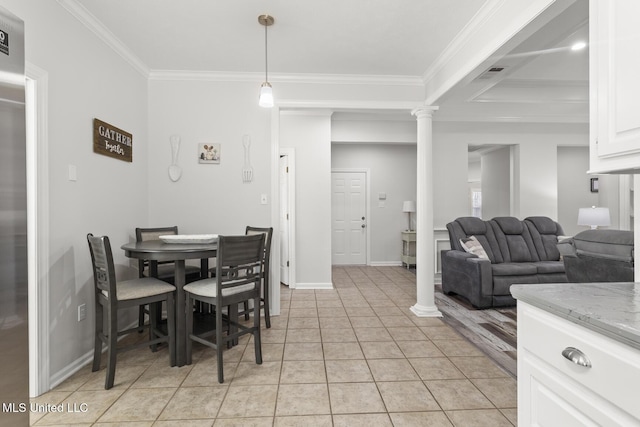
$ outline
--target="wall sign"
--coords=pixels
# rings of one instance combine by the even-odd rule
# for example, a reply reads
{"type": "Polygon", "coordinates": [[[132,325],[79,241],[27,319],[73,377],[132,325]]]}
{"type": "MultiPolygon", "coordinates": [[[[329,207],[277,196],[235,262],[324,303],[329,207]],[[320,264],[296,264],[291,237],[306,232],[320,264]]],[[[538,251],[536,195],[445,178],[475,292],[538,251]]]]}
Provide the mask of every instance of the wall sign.
{"type": "Polygon", "coordinates": [[[132,162],[132,134],[122,130],[98,119],[94,117],[93,136],[93,152],[104,155],[128,162],[132,162]]]}

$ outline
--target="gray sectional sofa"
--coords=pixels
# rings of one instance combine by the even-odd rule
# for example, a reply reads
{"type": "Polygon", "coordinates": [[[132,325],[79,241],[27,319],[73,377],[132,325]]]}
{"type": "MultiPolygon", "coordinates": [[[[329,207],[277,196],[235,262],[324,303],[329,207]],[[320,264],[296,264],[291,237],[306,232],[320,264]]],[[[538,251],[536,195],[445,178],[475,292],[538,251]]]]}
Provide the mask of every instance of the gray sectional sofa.
{"type": "Polygon", "coordinates": [[[472,217],[461,217],[447,224],[452,249],[441,253],[442,271],[442,290],[447,294],[458,294],[467,299],[474,307],[484,308],[515,305],[516,301],[509,292],[509,287],[514,284],[557,283],[567,282],[564,265],[557,247],[558,237],[564,234],[562,227],[558,223],[547,217],[535,216],[520,220],[514,217],[497,217],[487,221],[472,217]],[[464,250],[461,242],[466,240],[471,236],[475,236],[486,253],[488,259],[483,259],[464,250]]]}

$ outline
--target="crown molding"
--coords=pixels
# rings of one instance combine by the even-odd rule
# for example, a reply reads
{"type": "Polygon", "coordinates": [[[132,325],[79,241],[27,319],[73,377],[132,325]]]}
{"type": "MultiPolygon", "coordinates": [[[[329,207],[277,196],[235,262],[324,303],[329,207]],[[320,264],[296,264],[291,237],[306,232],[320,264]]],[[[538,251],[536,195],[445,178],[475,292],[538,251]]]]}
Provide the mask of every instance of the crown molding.
{"type": "MultiPolygon", "coordinates": [[[[355,75],[331,74],[270,74],[269,82],[273,83],[312,84],[333,84],[395,86],[415,86],[423,89],[424,84],[421,77],[415,76],[355,75]]],[[[150,70],[149,75],[149,80],[185,81],[243,82],[264,82],[264,74],[260,72],[227,72],[205,71],[175,70],[150,70]]]]}
{"type": "Polygon", "coordinates": [[[464,48],[466,44],[473,40],[476,32],[483,27],[500,8],[506,0],[488,0],[481,8],[447,46],[426,71],[423,75],[423,83],[430,81],[464,48]]]}
{"type": "Polygon", "coordinates": [[[108,46],[120,56],[145,78],[149,78],[149,69],[145,63],[136,55],[103,24],[82,5],[76,0],[57,0],[58,3],[108,46]]]}

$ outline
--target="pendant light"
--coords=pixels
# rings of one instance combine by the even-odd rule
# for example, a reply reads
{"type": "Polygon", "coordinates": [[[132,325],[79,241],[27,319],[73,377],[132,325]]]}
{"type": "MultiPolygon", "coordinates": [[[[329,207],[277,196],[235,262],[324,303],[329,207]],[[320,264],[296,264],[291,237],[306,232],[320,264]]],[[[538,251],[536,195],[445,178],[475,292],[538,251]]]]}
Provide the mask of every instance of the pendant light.
{"type": "Polygon", "coordinates": [[[267,15],[260,15],[258,18],[259,23],[265,27],[265,80],[262,84],[260,90],[259,103],[259,107],[270,108],[274,106],[274,101],[272,87],[268,80],[267,43],[267,27],[273,25],[275,21],[273,16],[267,15]]]}

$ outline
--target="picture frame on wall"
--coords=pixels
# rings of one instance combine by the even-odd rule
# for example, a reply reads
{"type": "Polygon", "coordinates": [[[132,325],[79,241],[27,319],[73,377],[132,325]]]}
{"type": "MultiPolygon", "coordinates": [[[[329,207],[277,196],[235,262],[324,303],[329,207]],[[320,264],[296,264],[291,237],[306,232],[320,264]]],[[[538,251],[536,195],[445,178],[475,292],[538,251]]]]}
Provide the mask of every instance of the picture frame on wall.
{"type": "Polygon", "coordinates": [[[597,193],[599,190],[599,180],[596,176],[596,178],[591,178],[590,181],[590,191],[593,193],[597,193]]]}
{"type": "Polygon", "coordinates": [[[199,163],[204,164],[219,164],[221,159],[221,145],[216,143],[202,143],[198,145],[198,159],[199,163]]]}

